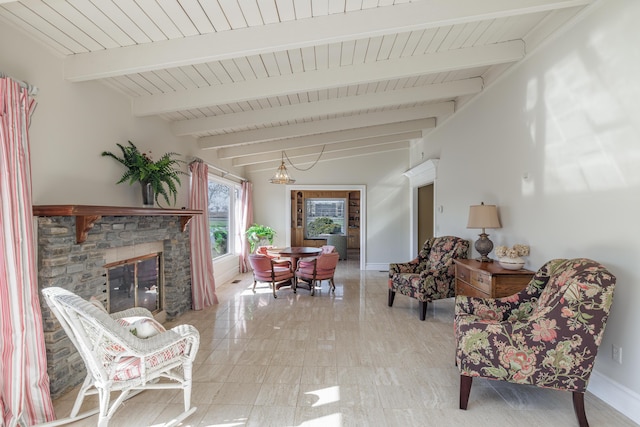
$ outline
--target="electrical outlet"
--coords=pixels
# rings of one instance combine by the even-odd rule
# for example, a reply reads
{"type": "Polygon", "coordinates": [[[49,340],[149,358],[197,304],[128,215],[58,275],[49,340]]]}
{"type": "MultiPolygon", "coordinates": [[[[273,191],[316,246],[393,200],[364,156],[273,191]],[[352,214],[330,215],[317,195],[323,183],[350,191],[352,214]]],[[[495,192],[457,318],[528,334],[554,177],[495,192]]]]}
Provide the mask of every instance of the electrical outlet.
{"type": "Polygon", "coordinates": [[[612,344],[612,357],[616,363],[622,364],[622,348],[614,344],[613,346],[612,344]]]}

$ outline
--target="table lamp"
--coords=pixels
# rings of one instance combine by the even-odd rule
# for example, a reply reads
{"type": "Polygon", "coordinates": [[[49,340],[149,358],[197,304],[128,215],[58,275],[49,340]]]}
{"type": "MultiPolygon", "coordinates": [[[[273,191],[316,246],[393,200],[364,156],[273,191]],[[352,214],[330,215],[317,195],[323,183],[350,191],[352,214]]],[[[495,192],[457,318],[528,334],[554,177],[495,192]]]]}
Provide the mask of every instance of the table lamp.
{"type": "Polygon", "coordinates": [[[497,207],[494,205],[485,205],[482,201],[481,205],[474,205],[470,206],[468,222],[467,228],[482,229],[482,232],[476,241],[474,246],[476,250],[481,256],[478,260],[482,262],[492,262],[492,260],[487,256],[493,248],[493,243],[485,232],[486,228],[496,229],[501,227],[497,212],[497,207]]]}

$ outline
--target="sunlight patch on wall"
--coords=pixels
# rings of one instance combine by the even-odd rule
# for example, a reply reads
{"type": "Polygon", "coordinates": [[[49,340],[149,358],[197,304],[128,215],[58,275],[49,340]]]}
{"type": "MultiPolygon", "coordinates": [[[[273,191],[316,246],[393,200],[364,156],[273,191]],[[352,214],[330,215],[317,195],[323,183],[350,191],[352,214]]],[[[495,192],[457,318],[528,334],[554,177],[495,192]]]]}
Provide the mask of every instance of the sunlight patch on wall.
{"type": "Polygon", "coordinates": [[[640,185],[640,129],[634,127],[636,112],[627,102],[629,91],[640,92],[640,85],[636,79],[628,79],[626,85],[620,85],[619,79],[624,77],[628,71],[612,68],[609,63],[616,60],[613,54],[624,55],[623,51],[618,51],[610,40],[604,41],[595,33],[592,38],[550,69],[541,80],[533,79],[528,84],[527,108],[533,118],[529,133],[536,144],[544,147],[544,165],[543,188],[548,193],[572,193],[609,190],[640,185]],[[537,104],[544,101],[543,109],[537,104]]]}

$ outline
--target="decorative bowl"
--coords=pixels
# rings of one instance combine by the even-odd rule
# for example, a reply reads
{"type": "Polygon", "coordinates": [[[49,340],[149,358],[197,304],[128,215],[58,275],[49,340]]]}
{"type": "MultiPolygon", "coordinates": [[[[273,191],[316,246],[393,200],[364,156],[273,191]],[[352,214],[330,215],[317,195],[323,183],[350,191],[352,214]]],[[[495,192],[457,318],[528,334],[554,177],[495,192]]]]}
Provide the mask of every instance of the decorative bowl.
{"type": "Polygon", "coordinates": [[[509,270],[519,270],[523,268],[525,264],[525,260],[520,257],[514,258],[504,257],[502,257],[497,260],[501,267],[502,267],[509,270]]]}

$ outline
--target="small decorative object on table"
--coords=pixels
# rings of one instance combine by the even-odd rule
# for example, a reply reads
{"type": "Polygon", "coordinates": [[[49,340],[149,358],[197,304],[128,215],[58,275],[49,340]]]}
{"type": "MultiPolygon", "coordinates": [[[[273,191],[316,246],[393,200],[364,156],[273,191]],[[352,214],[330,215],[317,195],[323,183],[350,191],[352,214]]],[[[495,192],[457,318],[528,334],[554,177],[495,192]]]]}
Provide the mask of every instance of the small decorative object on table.
{"type": "Polygon", "coordinates": [[[529,255],[529,246],[520,244],[516,244],[511,248],[504,246],[499,246],[495,249],[495,253],[498,258],[498,262],[503,268],[511,270],[518,270],[523,268],[525,261],[522,257],[529,255]]]}
{"type": "Polygon", "coordinates": [[[125,172],[117,183],[122,183],[128,181],[130,185],[139,181],[142,187],[143,202],[143,206],[148,207],[153,207],[154,201],[158,203],[158,198],[161,194],[168,205],[170,204],[169,195],[173,197],[173,205],[176,202],[177,186],[181,184],[179,174],[186,175],[186,173],[176,168],[177,164],[185,162],[173,158],[177,153],[170,152],[161,156],[159,160],[154,162],[150,156],[151,152],[147,153],[140,152],[138,148],[129,140],[129,146],[124,146],[120,144],[116,144],[122,152],[122,157],[119,157],[112,153],[105,151],[101,153],[102,156],[111,157],[126,167],[127,171],[125,172]]]}

